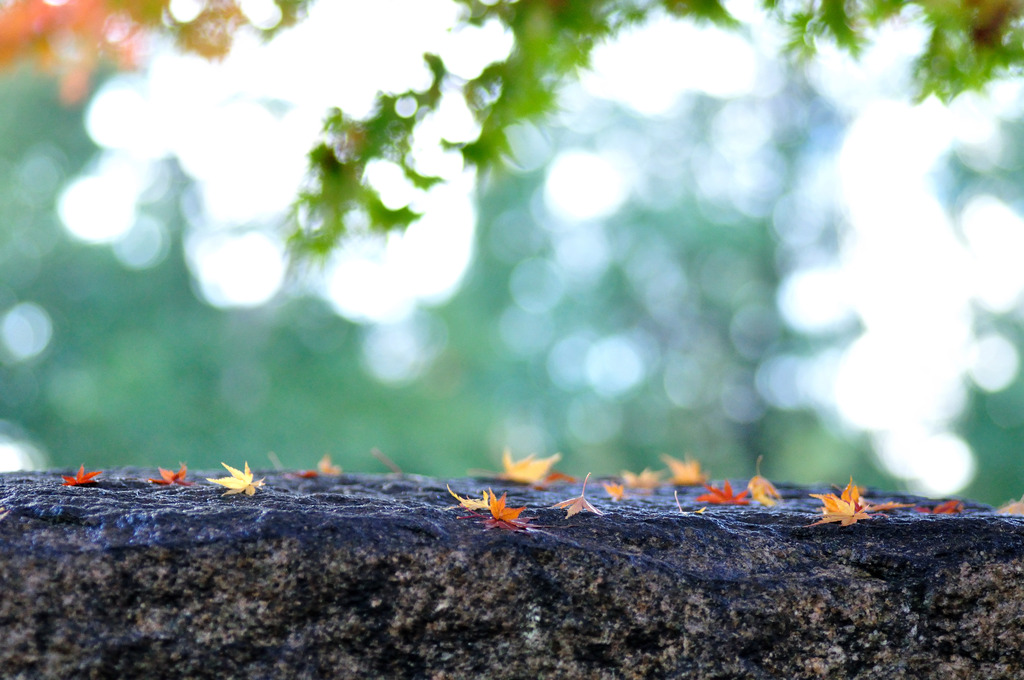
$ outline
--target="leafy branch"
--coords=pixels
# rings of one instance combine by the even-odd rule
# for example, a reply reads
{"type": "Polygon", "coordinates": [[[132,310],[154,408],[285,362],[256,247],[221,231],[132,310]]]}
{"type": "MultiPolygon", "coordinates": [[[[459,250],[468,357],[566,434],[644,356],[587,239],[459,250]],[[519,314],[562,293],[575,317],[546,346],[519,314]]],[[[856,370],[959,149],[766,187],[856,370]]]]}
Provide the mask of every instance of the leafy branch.
{"type": "MultiPolygon", "coordinates": [[[[480,127],[475,139],[461,142],[441,141],[442,148],[460,153],[464,166],[483,174],[500,168],[509,148],[506,131],[513,124],[540,119],[555,107],[558,86],[588,64],[593,47],[627,28],[657,16],[673,16],[739,30],[745,27],[717,0],[496,0],[456,0],[462,9],[460,26],[479,26],[497,20],[514,37],[510,54],[467,81],[453,75],[439,55],[424,55],[432,80],[424,90],[379,94],[371,114],[359,120],[336,108],[327,114],[320,140],[308,155],[308,180],[291,211],[289,245],[299,260],[323,260],[351,233],[362,228],[381,233],[405,229],[420,216],[411,206],[389,207],[367,178],[367,166],[376,159],[394,163],[413,187],[425,190],[444,180],[417,170],[412,143],[419,124],[438,109],[443,95],[461,97],[480,127]]],[[[917,99],[935,95],[946,101],[967,90],[979,89],[995,79],[1019,74],[1024,63],[1023,5],[1015,0],[917,1],[887,0],[762,0],[765,13],[788,30],[787,54],[798,59],[812,59],[821,43],[832,43],[856,58],[870,42],[873,30],[894,22],[922,24],[927,34],[913,72],[917,99]]],[[[238,31],[256,31],[268,39],[305,18],[312,0],[275,0],[282,17],[272,29],[253,27],[236,0],[208,0],[199,15],[186,21],[173,19],[168,0],[74,0],[52,5],[42,0],[0,0],[0,67],[29,58],[65,76],[64,88],[69,98],[81,93],[82,71],[91,72],[103,58],[130,68],[139,54],[137,37],[145,33],[167,34],[181,50],[216,60],[229,52],[238,31]]],[[[677,68],[700,68],[700,64],[681,64],[677,68]]]]}

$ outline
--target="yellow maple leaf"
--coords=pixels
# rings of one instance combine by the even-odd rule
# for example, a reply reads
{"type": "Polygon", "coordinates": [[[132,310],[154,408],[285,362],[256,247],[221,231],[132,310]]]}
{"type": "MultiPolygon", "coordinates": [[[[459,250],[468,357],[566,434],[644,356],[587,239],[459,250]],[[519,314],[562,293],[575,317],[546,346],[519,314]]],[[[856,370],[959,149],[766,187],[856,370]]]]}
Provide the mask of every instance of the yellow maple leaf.
{"type": "Polygon", "coordinates": [[[822,509],[823,519],[813,523],[809,526],[832,522],[840,522],[842,526],[848,526],[858,521],[872,517],[869,512],[908,507],[913,504],[889,502],[881,504],[870,504],[862,498],[859,487],[854,485],[851,476],[850,481],[839,497],[834,494],[810,494],[810,496],[820,499],[824,505],[822,509]]]}
{"type": "Polygon", "coordinates": [[[1024,495],[1020,500],[1009,502],[1000,507],[997,511],[1000,514],[1024,515],[1024,495]]]}
{"type": "Polygon", "coordinates": [[[241,493],[245,493],[251,495],[255,494],[257,487],[263,486],[264,482],[263,479],[254,482],[252,473],[246,461],[243,472],[222,462],[222,466],[226,468],[230,473],[231,477],[215,478],[207,478],[208,481],[227,487],[229,490],[222,495],[231,495],[241,493]]]}
{"type": "Polygon", "coordinates": [[[484,490],[482,500],[467,497],[465,498],[458,495],[449,488],[451,487],[446,485],[450,494],[458,500],[459,505],[469,510],[484,510],[490,508],[490,498],[488,490],[484,490]]]}
{"type": "Polygon", "coordinates": [[[317,469],[320,474],[330,476],[337,476],[342,473],[342,469],[338,466],[334,465],[329,454],[325,454],[320,460],[317,465],[317,469]]]}
{"type": "Polygon", "coordinates": [[[810,526],[833,522],[840,522],[842,526],[848,526],[860,520],[869,518],[865,505],[861,502],[858,488],[853,485],[851,476],[850,482],[838,498],[835,494],[810,494],[810,496],[820,499],[824,504],[822,510],[823,518],[810,526]]]}
{"type": "Polygon", "coordinates": [[[625,495],[623,484],[615,484],[604,482],[603,486],[613,501],[622,501],[625,495]]]}
{"type": "Polygon", "coordinates": [[[747,488],[750,492],[752,498],[762,505],[767,506],[772,506],[776,505],[781,497],[772,483],[765,478],[759,475],[755,475],[748,483],[747,488]]]}
{"type": "Polygon", "coordinates": [[[694,486],[704,484],[708,479],[708,475],[701,471],[699,461],[691,460],[688,456],[685,461],[681,461],[665,454],[660,457],[669,467],[671,475],[670,483],[674,485],[683,486],[694,486]]]}
{"type": "Polygon", "coordinates": [[[662,485],[661,472],[652,472],[649,468],[645,468],[641,473],[635,474],[628,471],[623,471],[621,475],[626,486],[630,488],[650,490],[662,485]]]}
{"type": "Polygon", "coordinates": [[[587,482],[591,473],[588,473],[583,483],[581,495],[555,504],[550,507],[564,509],[567,511],[567,518],[584,511],[591,512],[600,515],[605,514],[585,499],[585,490],[587,482]]]}
{"type": "Polygon", "coordinates": [[[757,460],[756,473],[748,483],[747,488],[750,492],[752,498],[762,505],[767,506],[775,506],[781,497],[774,485],[767,479],[760,475],[759,466],[762,458],[760,455],[757,460]]]}
{"type": "Polygon", "coordinates": [[[702,507],[698,510],[690,512],[684,511],[678,497],[678,489],[674,493],[675,500],[677,507],[682,514],[704,514],[707,509],[707,506],[702,507]]]}
{"type": "Polygon", "coordinates": [[[557,453],[547,458],[534,460],[536,454],[531,454],[524,459],[513,462],[509,448],[504,450],[503,457],[503,464],[505,471],[498,475],[499,479],[530,484],[536,483],[548,475],[552,467],[562,456],[557,453]]]}

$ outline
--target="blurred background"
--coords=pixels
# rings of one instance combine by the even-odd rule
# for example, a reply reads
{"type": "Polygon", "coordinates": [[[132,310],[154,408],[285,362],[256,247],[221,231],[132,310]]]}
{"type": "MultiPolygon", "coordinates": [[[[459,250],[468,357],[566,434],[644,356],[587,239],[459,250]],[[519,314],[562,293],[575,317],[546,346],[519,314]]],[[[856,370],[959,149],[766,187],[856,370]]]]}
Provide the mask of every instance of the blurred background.
{"type": "MultiPolygon", "coordinates": [[[[98,72],[88,95],[74,104],[61,101],[58,81],[23,67],[0,76],[0,470],[130,465],[215,468],[221,461],[270,468],[272,451],[289,468],[311,468],[326,452],[347,471],[382,471],[369,452],[376,446],[408,472],[456,476],[472,469],[500,469],[500,452],[564,454],[559,468],[582,476],[661,466],[659,453],[699,459],[715,478],[751,476],[760,455],[762,473],[776,481],[868,484],[1001,503],[1024,492],[1024,380],[1019,371],[1024,327],[1024,154],[1024,92],[1017,81],[942,103],[908,100],[909,58],[924,36],[906,24],[883,31],[858,62],[827,49],[800,70],[777,57],[785,38],[741,2],[725,3],[752,30],[729,32],[663,17],[596,48],[592,68],[558,92],[558,112],[539,125],[515,124],[506,169],[479,177],[435,144],[478,134],[465,103],[452,96],[417,129],[419,164],[447,181],[429,190],[414,189],[389,162],[366,169],[388,207],[414,206],[425,215],[402,235],[353,237],[322,267],[294,267],[287,258],[282,223],[303,182],[307,154],[331,105],[357,117],[370,111],[377,91],[399,92],[425,84],[424,51],[440,53],[455,75],[469,79],[512,47],[498,24],[453,29],[459,15],[447,0],[318,3],[305,21],[266,44],[241,37],[228,59],[214,64],[157,43],[138,72],[98,72]]],[[[242,2],[253,24],[273,26],[276,4],[242,2]]],[[[202,3],[179,0],[170,9],[181,22],[202,3]]]]}

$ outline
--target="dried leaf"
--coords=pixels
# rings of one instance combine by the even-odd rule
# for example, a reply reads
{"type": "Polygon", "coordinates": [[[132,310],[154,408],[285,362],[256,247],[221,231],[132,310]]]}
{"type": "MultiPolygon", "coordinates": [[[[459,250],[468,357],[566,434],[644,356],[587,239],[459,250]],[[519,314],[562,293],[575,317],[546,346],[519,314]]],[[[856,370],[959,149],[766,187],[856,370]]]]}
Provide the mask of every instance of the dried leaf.
{"type": "Polygon", "coordinates": [[[567,513],[565,518],[567,518],[584,511],[591,512],[598,515],[603,515],[604,513],[596,508],[589,502],[585,498],[585,490],[587,482],[589,479],[590,474],[589,472],[584,480],[581,495],[555,504],[550,508],[556,508],[565,509],[567,513]]]}
{"type": "Polygon", "coordinates": [[[765,478],[759,475],[755,475],[748,483],[747,488],[750,493],[752,498],[762,505],[770,507],[776,505],[781,497],[772,483],[765,478]]]}
{"type": "Polygon", "coordinates": [[[674,493],[675,500],[677,507],[681,513],[686,514],[702,514],[707,510],[706,505],[698,510],[692,512],[688,512],[683,509],[680,502],[678,498],[678,492],[677,489],[674,493]]]}
{"type": "Polygon", "coordinates": [[[755,476],[748,483],[747,488],[750,493],[752,498],[762,505],[770,507],[776,505],[778,501],[781,497],[777,490],[771,482],[760,474],[759,468],[762,458],[760,455],[757,460],[755,476]]]}
{"type": "Polygon", "coordinates": [[[489,509],[490,505],[490,500],[489,491],[484,490],[482,499],[478,500],[473,498],[464,498],[458,495],[449,488],[451,487],[446,485],[450,494],[458,500],[460,506],[470,510],[480,510],[489,509]]]}
{"type": "Polygon", "coordinates": [[[1000,514],[1020,515],[1024,515],[1024,496],[1022,496],[1020,500],[1009,502],[1000,507],[997,511],[1000,514]]]}
{"type": "Polygon", "coordinates": [[[622,501],[625,495],[623,484],[614,484],[606,482],[602,485],[613,501],[622,501]]]}
{"type": "Polygon", "coordinates": [[[919,506],[914,508],[917,512],[928,514],[958,514],[962,512],[964,508],[964,503],[956,500],[949,500],[931,508],[919,506]]]}
{"type": "Polygon", "coordinates": [[[573,483],[577,481],[577,478],[567,474],[558,471],[554,471],[549,474],[543,479],[532,485],[532,488],[539,490],[544,490],[553,483],[561,481],[569,483],[573,483]]]}
{"type": "Polygon", "coordinates": [[[840,522],[842,526],[848,526],[860,520],[871,518],[866,511],[866,506],[861,500],[859,489],[853,485],[851,476],[850,482],[838,498],[835,494],[810,494],[810,496],[820,499],[823,503],[823,519],[813,523],[809,526],[834,522],[840,522]]]}
{"type": "Polygon", "coordinates": [[[158,468],[162,478],[160,479],[148,478],[150,482],[163,485],[173,485],[192,486],[194,482],[185,480],[187,472],[187,465],[181,464],[179,471],[175,472],[161,468],[158,468]]]}
{"type": "Polygon", "coordinates": [[[332,463],[331,458],[329,454],[325,454],[320,460],[317,465],[317,469],[320,474],[330,476],[337,476],[342,473],[342,469],[332,463]]]}
{"type": "Polygon", "coordinates": [[[625,484],[628,488],[650,490],[663,485],[661,477],[662,472],[655,472],[645,468],[641,473],[635,474],[628,471],[623,471],[621,475],[625,484]]]}
{"type": "MultiPolygon", "coordinates": [[[[470,514],[459,518],[464,519],[475,518],[481,520],[486,529],[502,529],[515,532],[527,532],[537,529],[530,523],[533,517],[520,517],[522,511],[526,509],[525,506],[517,508],[507,508],[506,503],[506,492],[499,499],[491,489],[483,493],[488,499],[487,507],[491,516],[482,515],[470,509],[470,514]]],[[[462,499],[449,489],[450,493],[461,501],[465,500],[471,503],[476,503],[475,499],[462,499]]]]}
{"type": "Polygon", "coordinates": [[[231,477],[216,478],[207,478],[208,481],[227,487],[229,489],[223,495],[230,495],[242,493],[249,495],[254,495],[258,487],[264,486],[264,479],[253,482],[253,475],[246,461],[243,472],[222,462],[222,466],[226,468],[230,473],[231,477]]]}
{"type": "Polygon", "coordinates": [[[708,479],[708,475],[702,472],[698,461],[692,460],[688,457],[685,461],[681,461],[665,454],[660,457],[669,467],[671,475],[670,483],[674,485],[683,486],[694,486],[704,484],[708,479]]]}
{"type": "Polygon", "coordinates": [[[80,468],[76,476],[61,476],[65,480],[62,486],[70,486],[95,484],[96,482],[93,478],[102,473],[102,471],[97,471],[86,473],[84,470],[84,463],[80,468]]]}
{"type": "Polygon", "coordinates": [[[536,454],[531,454],[524,459],[517,461],[513,461],[509,449],[505,449],[503,456],[503,464],[505,471],[497,476],[501,479],[528,484],[533,484],[546,477],[550,472],[552,467],[562,456],[557,453],[547,458],[534,460],[536,454]]]}
{"type": "Polygon", "coordinates": [[[519,518],[522,512],[527,507],[511,508],[506,507],[506,499],[507,493],[503,493],[502,497],[498,498],[492,491],[488,490],[490,497],[489,509],[491,513],[491,518],[484,518],[485,529],[497,528],[517,532],[527,532],[534,528],[529,522],[534,518],[530,517],[519,518]]]}
{"type": "Polygon", "coordinates": [[[516,521],[521,513],[527,508],[524,506],[517,508],[508,508],[506,505],[507,492],[503,493],[502,497],[498,498],[491,489],[488,490],[489,498],[489,509],[494,520],[503,521],[516,521]]]}
{"type": "Polygon", "coordinates": [[[745,498],[749,492],[745,490],[738,495],[733,492],[730,482],[725,480],[721,489],[705,484],[704,487],[709,493],[698,496],[696,500],[700,502],[715,504],[748,505],[750,501],[745,498]]]}
{"type": "Polygon", "coordinates": [[[871,504],[862,498],[860,489],[854,485],[851,476],[850,481],[839,497],[834,494],[810,494],[810,496],[820,499],[824,504],[822,509],[823,519],[813,523],[810,526],[833,522],[840,522],[842,526],[848,526],[862,520],[874,517],[867,513],[898,508],[908,507],[912,505],[892,502],[880,504],[871,504]]]}

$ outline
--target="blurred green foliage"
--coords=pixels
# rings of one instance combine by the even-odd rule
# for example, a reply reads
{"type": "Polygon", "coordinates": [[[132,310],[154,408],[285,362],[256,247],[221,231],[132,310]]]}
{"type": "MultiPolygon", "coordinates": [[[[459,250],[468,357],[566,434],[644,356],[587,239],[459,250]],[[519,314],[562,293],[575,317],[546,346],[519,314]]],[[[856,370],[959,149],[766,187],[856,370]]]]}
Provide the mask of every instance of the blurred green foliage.
{"type": "MultiPolygon", "coordinates": [[[[172,242],[165,260],[139,272],[120,265],[108,246],[79,244],[67,237],[51,209],[63,182],[84,167],[93,151],[81,126],[80,112],[55,106],[49,87],[30,78],[2,82],[6,128],[0,133],[4,227],[0,239],[0,311],[26,300],[42,307],[53,321],[53,340],[39,357],[0,362],[0,414],[8,437],[39,443],[55,466],[143,465],[213,467],[223,460],[266,468],[271,450],[289,467],[311,467],[324,452],[349,470],[381,469],[368,453],[377,446],[410,472],[447,475],[498,467],[498,452],[512,442],[518,455],[563,451],[565,470],[602,474],[659,465],[658,454],[698,456],[715,476],[750,475],[759,454],[766,474],[799,481],[839,479],[853,472],[862,483],[886,481],[871,463],[864,442],[839,435],[808,408],[780,408],[767,402],[756,387],[758,367],[775,354],[813,349],[807,340],[787,332],[773,304],[782,254],[765,218],[701,204],[692,179],[663,185],[658,202],[634,204],[603,225],[587,224],[574,232],[585,262],[589,247],[607,248],[604,266],[577,280],[558,261],[572,242],[531,211],[546,177],[543,165],[489,181],[481,196],[477,254],[459,293],[443,307],[422,310],[399,326],[360,326],[343,320],[316,297],[287,297],[258,309],[219,311],[198,301],[183,257],[180,207],[189,182],[167,161],[170,189],[144,212],[168,227],[172,242]],[[414,336],[433,348],[423,371],[381,382],[367,367],[367,354],[388,337],[414,336]],[[641,374],[623,387],[596,390],[581,361],[596,346],[620,350],[623,342],[643,361],[641,374]],[[29,190],[27,169],[41,164],[59,173],[29,190]],[[530,271],[547,271],[559,292],[521,289],[542,284],[530,271]],[[546,295],[545,309],[522,309],[522,297],[546,295]],[[32,136],[6,132],[33,129],[32,136]]],[[[710,153],[701,143],[724,103],[702,98],[682,119],[647,128],[624,112],[610,112],[618,129],[658,149],[710,153]]],[[[777,141],[795,169],[835,121],[786,108],[775,115],[810,124],[792,127],[777,141]]],[[[568,128],[552,128],[550,145],[586,148],[593,140],[568,128]]],[[[655,158],[638,181],[658,183],[664,158],[655,158]]],[[[784,191],[789,180],[781,177],[775,191],[784,191]]]]}
{"type": "MultiPolygon", "coordinates": [[[[586,63],[593,44],[658,11],[742,28],[717,2],[466,2],[466,23],[499,19],[517,38],[510,56],[465,83],[454,78],[438,57],[426,56],[433,78],[425,91],[381,94],[375,113],[363,121],[333,110],[311,158],[311,183],[295,204],[293,246],[297,253],[324,258],[338,245],[353,213],[363,212],[378,232],[404,227],[417,217],[410,209],[389,210],[362,177],[368,161],[381,157],[398,165],[414,186],[427,187],[438,179],[417,172],[409,137],[446,88],[462,93],[481,126],[477,139],[454,146],[467,164],[482,170],[476,259],[458,294],[442,307],[419,310],[405,325],[372,328],[344,321],[316,297],[286,297],[257,309],[218,311],[198,301],[183,253],[182,201],[189,183],[172,162],[165,164],[170,189],[144,211],[167,228],[171,240],[166,259],[144,272],[125,269],[107,248],[69,241],[52,208],[62,185],[87,165],[95,151],[82,128],[81,111],[59,106],[50,85],[20,74],[0,83],[0,314],[22,301],[38,304],[53,321],[53,339],[41,356],[0,361],[0,435],[39,443],[57,466],[144,465],[214,467],[222,460],[266,468],[271,450],[289,467],[311,467],[325,452],[349,470],[380,469],[368,452],[378,446],[409,472],[444,475],[497,466],[497,454],[507,442],[519,443],[516,454],[563,452],[569,472],[603,474],[658,465],[658,454],[695,455],[718,477],[750,475],[760,454],[766,476],[798,482],[843,481],[852,473],[859,483],[893,485],[873,464],[866,441],[805,404],[775,398],[763,375],[774,360],[807,358],[845,336],[809,338],[793,333],[778,316],[774,294],[794,255],[774,231],[771,209],[792,188],[811,159],[837,142],[842,123],[797,82],[758,105],[774,122],[779,174],[745,210],[699,194],[699,174],[714,157],[705,141],[728,102],[699,97],[675,119],[643,124],[624,111],[605,112],[620,135],[651,150],[651,164],[637,172],[658,200],[638,200],[585,234],[553,230],[538,209],[544,166],[499,171],[513,152],[509,129],[550,112],[559,84],[586,63]],[[387,383],[370,371],[368,355],[390,336],[428,345],[423,370],[387,383]],[[597,347],[641,357],[640,376],[624,388],[601,388],[580,362],[597,347]],[[600,270],[579,276],[560,262],[572,236],[610,254],[600,270]],[[517,281],[539,282],[537,271],[554,281],[540,309],[524,309],[517,281]],[[690,168],[680,176],[658,176],[671,163],[690,168]],[[399,115],[402,100],[416,103],[413,115],[399,115]],[[687,152],[686,164],[658,156],[687,152]]],[[[949,97],[997,78],[1017,64],[1016,18],[991,8],[824,2],[811,4],[770,3],[766,8],[791,28],[791,50],[809,55],[822,39],[857,53],[875,25],[897,18],[917,20],[932,33],[916,71],[920,92],[949,97]]],[[[972,391],[961,432],[979,455],[979,474],[966,493],[996,503],[1018,495],[1024,478],[1015,447],[1024,431],[1024,381],[994,394],[972,391]]],[[[982,183],[997,184],[1011,203],[1021,180],[1019,162],[981,174],[961,165],[950,168],[950,203],[982,183]]],[[[592,149],[596,140],[568,125],[546,128],[549,147],[592,149]]],[[[991,319],[1019,340],[1020,325],[1010,319],[991,319]]],[[[830,253],[829,231],[813,246],[830,253]]],[[[286,16],[300,16],[306,3],[295,1],[286,16]]]]}

